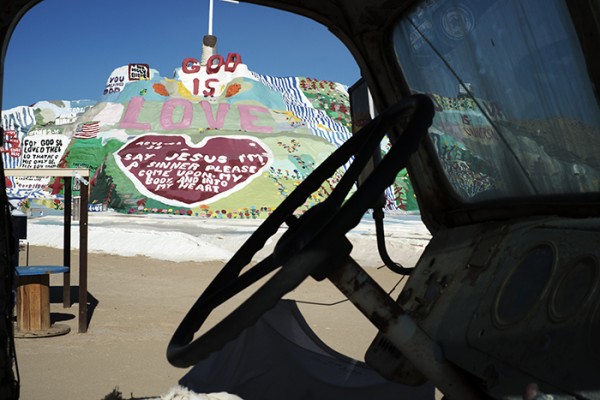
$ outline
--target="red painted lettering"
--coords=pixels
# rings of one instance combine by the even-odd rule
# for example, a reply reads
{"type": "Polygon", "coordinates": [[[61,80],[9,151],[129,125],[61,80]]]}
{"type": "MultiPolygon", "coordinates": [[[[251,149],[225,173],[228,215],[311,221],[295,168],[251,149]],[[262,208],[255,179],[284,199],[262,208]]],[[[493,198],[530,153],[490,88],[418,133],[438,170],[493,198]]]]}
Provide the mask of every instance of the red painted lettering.
{"type": "Polygon", "coordinates": [[[206,97],[211,96],[213,96],[215,92],[215,87],[209,85],[215,82],[218,82],[218,79],[210,78],[212,79],[207,79],[205,82],[205,87],[208,89],[203,91],[203,95],[206,97]]]}
{"type": "Polygon", "coordinates": [[[207,74],[214,74],[218,72],[221,67],[225,62],[222,56],[218,54],[214,54],[209,58],[207,62],[206,69],[207,74]],[[216,65],[215,63],[216,60],[216,65]]]}
{"type": "Polygon", "coordinates": [[[199,92],[199,88],[200,80],[198,78],[194,78],[193,81],[193,95],[196,96],[197,96],[199,92]]]}
{"type": "Polygon", "coordinates": [[[182,71],[185,73],[196,73],[200,71],[200,65],[197,59],[193,58],[187,58],[183,60],[182,65],[182,71]]]}
{"type": "Polygon", "coordinates": [[[234,72],[239,64],[242,63],[241,56],[240,54],[236,53],[228,53],[227,59],[225,63],[225,71],[232,72],[234,72]]]}

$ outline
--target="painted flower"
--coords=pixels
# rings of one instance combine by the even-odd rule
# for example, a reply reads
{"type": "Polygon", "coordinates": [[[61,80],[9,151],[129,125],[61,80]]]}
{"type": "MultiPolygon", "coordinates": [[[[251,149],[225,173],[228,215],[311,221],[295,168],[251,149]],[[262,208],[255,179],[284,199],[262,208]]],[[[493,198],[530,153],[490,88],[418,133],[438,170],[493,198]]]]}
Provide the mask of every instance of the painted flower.
{"type": "Polygon", "coordinates": [[[231,97],[237,94],[241,89],[241,85],[237,83],[233,83],[227,87],[226,94],[225,96],[227,97],[231,97]]]}
{"type": "Polygon", "coordinates": [[[153,88],[156,93],[163,96],[169,96],[169,94],[166,88],[163,84],[158,83],[154,83],[156,84],[153,84],[153,88]]]}

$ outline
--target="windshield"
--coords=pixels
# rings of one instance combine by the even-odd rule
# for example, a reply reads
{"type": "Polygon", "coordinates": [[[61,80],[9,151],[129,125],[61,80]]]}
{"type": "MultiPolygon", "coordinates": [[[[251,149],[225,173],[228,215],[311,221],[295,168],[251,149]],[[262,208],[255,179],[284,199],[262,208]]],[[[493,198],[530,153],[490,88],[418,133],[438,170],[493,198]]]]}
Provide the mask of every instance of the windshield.
{"type": "Polygon", "coordinates": [[[394,29],[393,38],[397,57],[412,91],[428,94],[434,101],[436,113],[430,136],[445,176],[455,192],[463,201],[472,202],[488,199],[560,194],[600,192],[600,116],[598,99],[595,95],[567,6],[560,0],[425,0],[407,14],[394,29]]]}

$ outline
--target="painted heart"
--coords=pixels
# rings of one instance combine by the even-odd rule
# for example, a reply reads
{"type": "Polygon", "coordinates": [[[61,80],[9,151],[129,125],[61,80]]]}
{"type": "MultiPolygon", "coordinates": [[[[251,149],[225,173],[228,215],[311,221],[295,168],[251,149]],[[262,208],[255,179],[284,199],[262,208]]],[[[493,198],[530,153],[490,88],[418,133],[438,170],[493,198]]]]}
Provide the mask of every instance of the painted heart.
{"type": "Polygon", "coordinates": [[[115,154],[115,158],[120,168],[132,181],[141,193],[167,204],[178,206],[191,207],[212,202],[225,197],[247,185],[271,163],[273,157],[268,147],[255,138],[243,136],[218,136],[205,138],[198,144],[193,144],[187,135],[164,135],[148,134],[140,136],[121,147],[115,154]]]}

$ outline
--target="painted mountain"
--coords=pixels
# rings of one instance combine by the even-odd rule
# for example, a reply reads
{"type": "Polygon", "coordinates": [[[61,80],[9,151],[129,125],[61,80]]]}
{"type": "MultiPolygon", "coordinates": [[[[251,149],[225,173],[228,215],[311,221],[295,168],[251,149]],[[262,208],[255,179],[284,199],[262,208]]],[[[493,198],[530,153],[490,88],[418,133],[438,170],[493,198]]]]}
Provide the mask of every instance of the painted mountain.
{"type": "MultiPolygon", "coordinates": [[[[90,168],[90,211],[112,209],[126,213],[173,214],[219,218],[264,218],[320,163],[350,136],[351,124],[347,89],[340,84],[303,77],[272,77],[250,72],[239,54],[231,53],[224,57],[215,53],[204,66],[194,58],[185,59],[170,79],[145,64],[131,64],[115,69],[107,80],[104,92],[99,101],[42,101],[28,107],[18,107],[1,112],[5,141],[1,150],[5,168],[90,168]]],[[[24,209],[35,204],[58,208],[62,207],[62,179],[11,177],[6,181],[9,198],[24,209]]],[[[417,209],[407,176],[402,172],[388,194],[388,209],[417,209]]],[[[312,195],[304,206],[308,208],[325,198],[339,178],[334,176],[312,195]]]]}

